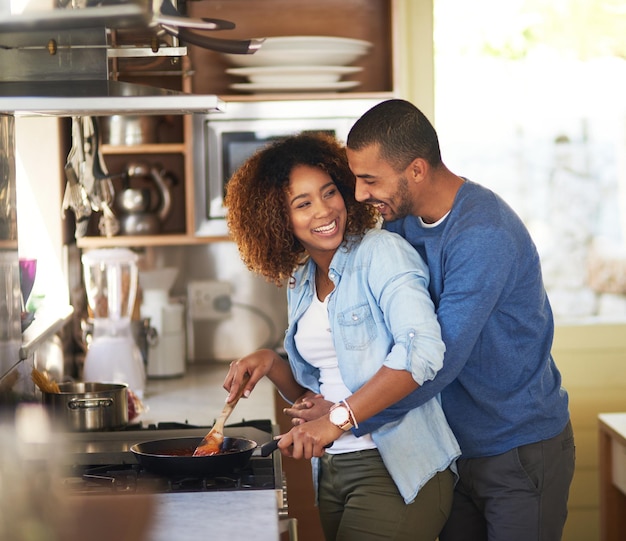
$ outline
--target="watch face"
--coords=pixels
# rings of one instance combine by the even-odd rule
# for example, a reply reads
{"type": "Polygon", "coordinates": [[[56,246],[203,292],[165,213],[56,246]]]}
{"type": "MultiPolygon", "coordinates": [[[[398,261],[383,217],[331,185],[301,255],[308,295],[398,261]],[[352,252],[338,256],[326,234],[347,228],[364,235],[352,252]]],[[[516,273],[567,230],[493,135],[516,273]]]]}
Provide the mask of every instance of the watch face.
{"type": "Polygon", "coordinates": [[[330,419],[332,423],[338,425],[336,426],[341,426],[349,420],[349,412],[344,406],[340,406],[333,409],[330,413],[330,419]]]}

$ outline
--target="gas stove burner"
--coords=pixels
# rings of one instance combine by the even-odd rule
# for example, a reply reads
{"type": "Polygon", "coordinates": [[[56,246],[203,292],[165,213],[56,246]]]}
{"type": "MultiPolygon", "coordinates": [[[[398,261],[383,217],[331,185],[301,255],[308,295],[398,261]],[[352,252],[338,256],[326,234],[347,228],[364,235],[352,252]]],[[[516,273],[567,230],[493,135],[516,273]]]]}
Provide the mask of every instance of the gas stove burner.
{"type": "Polygon", "coordinates": [[[221,477],[209,478],[202,478],[185,477],[178,479],[170,479],[169,482],[172,491],[186,491],[184,492],[195,491],[222,490],[239,488],[241,485],[237,477],[229,477],[219,476],[221,477]]]}
{"type": "Polygon", "coordinates": [[[118,493],[137,493],[137,482],[139,474],[138,469],[133,467],[113,470],[107,467],[100,467],[86,471],[82,478],[88,484],[90,483],[98,487],[109,488],[111,492],[118,493]]]}
{"type": "MultiPolygon", "coordinates": [[[[66,465],[66,474],[62,481],[65,489],[71,493],[90,494],[131,494],[269,489],[283,492],[282,463],[280,452],[263,458],[257,448],[246,465],[232,471],[197,476],[191,475],[163,475],[145,470],[135,459],[129,449],[132,444],[142,441],[205,435],[209,427],[198,427],[182,423],[165,422],[146,426],[136,425],[124,430],[95,433],[68,433],[70,451],[66,465]]],[[[259,446],[270,441],[279,429],[269,420],[253,420],[230,424],[225,427],[225,435],[232,437],[241,437],[256,441],[259,446]]]]}
{"type": "Polygon", "coordinates": [[[187,492],[269,489],[275,488],[274,472],[268,459],[259,457],[251,462],[246,468],[226,474],[211,476],[167,476],[154,474],[145,470],[138,465],[109,465],[84,468],[82,474],[75,468],[73,474],[64,479],[63,486],[74,493],[119,494],[187,492]]]}

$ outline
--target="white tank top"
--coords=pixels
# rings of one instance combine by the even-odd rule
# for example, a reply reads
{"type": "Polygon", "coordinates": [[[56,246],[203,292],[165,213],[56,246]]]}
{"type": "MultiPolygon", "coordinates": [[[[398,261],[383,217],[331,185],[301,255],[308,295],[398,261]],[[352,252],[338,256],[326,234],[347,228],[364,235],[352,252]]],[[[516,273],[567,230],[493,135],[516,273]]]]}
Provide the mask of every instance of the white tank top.
{"type": "MultiPolygon", "coordinates": [[[[295,344],[302,357],[310,364],[320,370],[320,391],[327,401],[337,402],[350,396],[351,392],[344,384],[338,366],[338,362],[332,339],[327,308],[329,296],[323,301],[319,300],[315,291],[313,301],[298,323],[298,327],[295,334],[295,344]]],[[[369,435],[357,438],[349,431],[338,438],[326,452],[333,454],[351,452],[359,450],[375,448],[375,444],[369,435]]]]}

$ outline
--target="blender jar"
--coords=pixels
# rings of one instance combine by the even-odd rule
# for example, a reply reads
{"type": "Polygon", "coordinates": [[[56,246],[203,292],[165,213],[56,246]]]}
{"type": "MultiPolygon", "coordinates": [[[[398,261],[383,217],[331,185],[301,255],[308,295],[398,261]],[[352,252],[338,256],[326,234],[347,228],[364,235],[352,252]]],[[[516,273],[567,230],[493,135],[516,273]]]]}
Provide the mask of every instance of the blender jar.
{"type": "Polygon", "coordinates": [[[127,249],[102,249],[84,253],[82,259],[87,300],[94,323],[92,340],[86,355],[83,376],[84,381],[96,382],[125,383],[138,397],[142,398],[145,385],[145,369],[141,353],[132,335],[131,318],[136,298],[138,282],[137,255],[127,249]]]}

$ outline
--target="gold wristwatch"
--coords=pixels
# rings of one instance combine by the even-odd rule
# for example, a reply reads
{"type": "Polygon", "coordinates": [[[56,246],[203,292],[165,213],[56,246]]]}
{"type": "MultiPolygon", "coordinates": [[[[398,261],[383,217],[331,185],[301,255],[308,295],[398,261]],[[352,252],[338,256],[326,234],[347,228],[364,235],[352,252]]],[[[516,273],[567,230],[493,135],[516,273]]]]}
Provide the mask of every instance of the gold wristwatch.
{"type": "Polygon", "coordinates": [[[339,428],[343,431],[349,431],[354,425],[352,422],[352,417],[351,412],[349,408],[344,402],[339,402],[332,405],[329,411],[329,416],[330,422],[339,428]]]}

